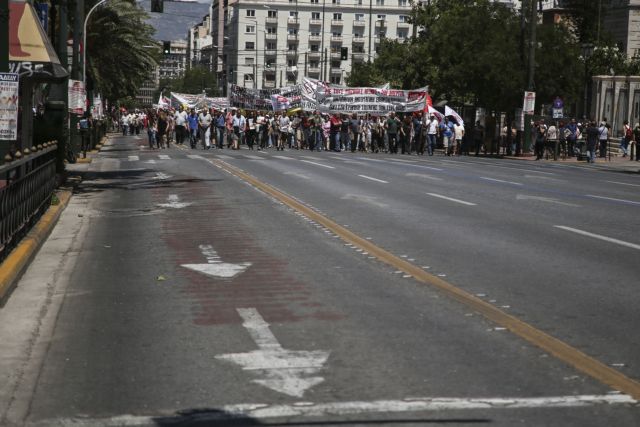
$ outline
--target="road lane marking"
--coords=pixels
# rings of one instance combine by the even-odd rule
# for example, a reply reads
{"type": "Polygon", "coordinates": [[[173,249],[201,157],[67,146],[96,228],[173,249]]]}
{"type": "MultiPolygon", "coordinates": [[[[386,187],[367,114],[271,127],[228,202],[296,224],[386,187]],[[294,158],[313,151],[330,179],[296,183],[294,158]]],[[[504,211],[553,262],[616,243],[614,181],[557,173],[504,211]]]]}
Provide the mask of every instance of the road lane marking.
{"type": "Polygon", "coordinates": [[[388,158],[387,160],[393,161],[395,162],[412,163],[417,163],[417,161],[413,160],[400,159],[394,158],[388,158]]]}
{"type": "Polygon", "coordinates": [[[585,236],[601,240],[620,245],[634,249],[640,250],[640,245],[632,243],[609,237],[589,232],[577,229],[570,227],[558,225],[554,225],[554,227],[579,234],[585,236]]]}
{"type": "Polygon", "coordinates": [[[343,200],[353,200],[365,203],[367,203],[380,208],[386,208],[389,206],[386,204],[378,201],[377,197],[358,194],[346,194],[340,198],[343,200]]]}
{"type": "Polygon", "coordinates": [[[166,208],[179,209],[181,209],[189,206],[193,204],[190,202],[180,202],[179,196],[174,194],[170,194],[167,199],[167,203],[158,204],[158,206],[166,208]]]}
{"type": "Polygon", "coordinates": [[[223,154],[216,154],[216,157],[220,159],[227,160],[234,160],[235,158],[235,157],[223,154]]]}
{"type": "Polygon", "coordinates": [[[614,184],[623,185],[629,186],[640,187],[640,184],[636,184],[628,183],[613,181],[605,181],[605,182],[614,184]]]}
{"type": "Polygon", "coordinates": [[[265,158],[263,157],[258,156],[254,155],[245,154],[244,157],[251,160],[265,160],[265,158]]]}
{"type": "Polygon", "coordinates": [[[599,199],[607,200],[625,203],[627,204],[640,205],[640,202],[623,199],[614,198],[601,196],[588,194],[585,196],[589,197],[599,199]]]}
{"type": "Polygon", "coordinates": [[[561,201],[553,198],[538,196],[527,195],[521,194],[516,194],[516,200],[530,200],[557,204],[565,206],[574,207],[580,207],[580,205],[570,203],[561,201]]]}
{"type": "Polygon", "coordinates": [[[310,178],[308,176],[297,172],[287,171],[288,172],[283,172],[284,175],[289,175],[304,179],[309,180],[310,178]]]}
{"type": "Polygon", "coordinates": [[[494,178],[486,177],[481,177],[479,178],[485,180],[489,181],[503,183],[513,185],[522,186],[523,184],[521,183],[510,181],[503,180],[494,178]]]}
{"type": "Polygon", "coordinates": [[[243,262],[235,264],[223,262],[217,253],[211,245],[200,245],[199,248],[202,254],[207,260],[207,264],[182,264],[181,267],[198,272],[205,275],[216,278],[232,278],[244,272],[244,271],[253,264],[249,262],[243,262]]]}
{"type": "Polygon", "coordinates": [[[241,366],[243,370],[250,371],[267,378],[251,380],[254,383],[259,384],[280,393],[301,398],[308,389],[324,381],[324,378],[316,375],[324,366],[331,352],[320,350],[305,351],[301,350],[296,351],[284,349],[280,344],[266,322],[255,308],[236,308],[238,314],[242,317],[244,326],[259,349],[244,353],[233,353],[214,356],[216,359],[234,363],[241,366]]]}
{"type": "Polygon", "coordinates": [[[204,158],[203,156],[199,155],[187,155],[188,158],[192,159],[196,159],[203,160],[204,158]]]}
{"type": "Polygon", "coordinates": [[[360,177],[377,182],[382,183],[388,183],[388,181],[386,181],[371,177],[364,175],[357,175],[360,177]]]}
{"type": "Polygon", "coordinates": [[[442,181],[444,179],[442,178],[441,178],[426,174],[412,173],[408,173],[404,175],[407,177],[415,177],[432,180],[442,181]]]}
{"type": "Polygon", "coordinates": [[[433,197],[434,197],[446,200],[465,205],[470,206],[476,206],[476,204],[474,203],[469,202],[453,198],[438,194],[434,193],[424,193],[433,197]]]}
{"type": "Polygon", "coordinates": [[[158,154],[158,158],[161,160],[169,160],[171,159],[169,155],[160,154],[159,156],[158,154]]]}
{"type": "Polygon", "coordinates": [[[279,155],[274,155],[271,157],[285,160],[294,160],[293,158],[285,156],[279,155]]]}
{"type": "Polygon", "coordinates": [[[343,240],[364,250],[385,264],[411,275],[419,282],[435,287],[453,299],[482,315],[499,326],[505,327],[514,334],[545,351],[583,373],[637,400],[640,400],[640,383],[579,350],[483,300],[451,284],[445,280],[425,271],[418,266],[406,261],[356,234],[320,213],[289,196],[272,186],[267,184],[232,165],[218,160],[206,160],[216,167],[254,186],[290,208],[303,214],[324,227],[330,229],[343,240]]]}
{"type": "Polygon", "coordinates": [[[361,156],[356,158],[363,160],[374,162],[385,162],[385,160],[375,159],[370,158],[366,157],[361,157],[361,156]]]}
{"type": "Polygon", "coordinates": [[[129,155],[128,158],[129,161],[139,161],[139,156],[135,155],[129,155]]]}
{"type": "Polygon", "coordinates": [[[319,163],[307,160],[300,160],[300,162],[302,162],[315,165],[318,166],[330,169],[335,169],[335,167],[327,165],[326,165],[319,163]]]}
{"type": "MultiPolygon", "coordinates": [[[[154,425],[160,424],[175,425],[219,425],[223,422],[233,425],[246,421],[251,425],[260,424],[260,420],[268,420],[280,418],[312,418],[383,414],[433,412],[441,415],[445,411],[501,410],[526,409],[580,408],[598,406],[634,405],[638,402],[628,395],[620,394],[611,395],[573,395],[529,398],[525,397],[450,398],[444,397],[415,397],[399,400],[350,401],[322,403],[306,402],[296,402],[292,404],[276,404],[254,403],[223,405],[212,411],[199,411],[194,414],[184,413],[169,415],[164,414],[152,415],[121,415],[105,418],[68,418],[48,419],[29,424],[35,427],[46,426],[92,427],[97,426],[110,427],[154,425]]],[[[361,424],[369,424],[365,421],[361,424]]]]}

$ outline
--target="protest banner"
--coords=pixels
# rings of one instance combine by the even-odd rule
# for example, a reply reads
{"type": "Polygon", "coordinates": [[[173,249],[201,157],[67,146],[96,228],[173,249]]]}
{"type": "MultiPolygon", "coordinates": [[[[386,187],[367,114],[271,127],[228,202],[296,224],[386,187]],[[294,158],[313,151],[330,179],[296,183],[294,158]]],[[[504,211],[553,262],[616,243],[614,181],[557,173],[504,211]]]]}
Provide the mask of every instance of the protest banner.
{"type": "Polygon", "coordinates": [[[300,85],[270,89],[259,89],[247,88],[232,84],[228,88],[230,106],[248,110],[260,110],[273,111],[274,107],[272,103],[272,94],[283,98],[287,98],[288,108],[295,108],[300,106],[301,102],[300,85]]]}
{"type": "Polygon", "coordinates": [[[412,90],[401,90],[374,88],[345,88],[325,87],[319,86],[316,94],[317,108],[321,113],[336,114],[351,114],[355,113],[359,115],[367,114],[380,115],[385,115],[391,112],[401,113],[423,111],[425,107],[428,88],[423,88],[412,90]]]}
{"type": "Polygon", "coordinates": [[[68,84],[68,107],[69,111],[77,115],[81,115],[84,113],[86,105],[86,96],[84,84],[82,81],[69,79],[68,84]]]}

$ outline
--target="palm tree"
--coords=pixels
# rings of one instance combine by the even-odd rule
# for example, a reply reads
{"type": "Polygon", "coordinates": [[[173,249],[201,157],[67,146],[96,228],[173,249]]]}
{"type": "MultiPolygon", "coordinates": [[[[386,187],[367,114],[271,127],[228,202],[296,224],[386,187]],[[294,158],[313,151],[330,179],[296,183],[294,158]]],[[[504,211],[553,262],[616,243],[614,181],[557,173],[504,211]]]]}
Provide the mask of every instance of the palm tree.
{"type": "MultiPolygon", "coordinates": [[[[87,27],[87,75],[88,81],[93,82],[94,90],[101,93],[103,97],[114,101],[129,96],[135,96],[140,85],[149,77],[152,70],[157,66],[160,53],[160,48],[152,37],[155,31],[151,26],[145,23],[148,14],[132,0],[111,0],[98,8],[91,17],[87,27]]],[[[87,8],[92,6],[97,1],[91,1],[87,8]]]]}

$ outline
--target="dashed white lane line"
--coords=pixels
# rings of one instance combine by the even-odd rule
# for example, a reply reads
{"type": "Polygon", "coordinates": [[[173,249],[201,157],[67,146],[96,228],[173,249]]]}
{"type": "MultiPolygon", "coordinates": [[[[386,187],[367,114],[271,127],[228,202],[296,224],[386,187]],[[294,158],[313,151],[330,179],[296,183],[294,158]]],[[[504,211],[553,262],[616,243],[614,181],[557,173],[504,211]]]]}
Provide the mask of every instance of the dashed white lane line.
{"type": "Polygon", "coordinates": [[[364,175],[357,175],[360,177],[377,182],[382,183],[389,183],[388,181],[382,180],[375,178],[364,175]]]}
{"type": "Polygon", "coordinates": [[[640,205],[640,202],[623,199],[614,198],[588,194],[585,196],[598,199],[608,200],[613,201],[626,203],[636,205],[640,205]]]}
{"type": "Polygon", "coordinates": [[[259,156],[246,154],[244,157],[250,160],[265,160],[265,158],[259,156]]]}
{"type": "Polygon", "coordinates": [[[481,177],[479,178],[488,181],[503,183],[513,185],[522,186],[523,184],[521,183],[510,181],[503,180],[494,178],[486,177],[481,177]]]}
{"type": "Polygon", "coordinates": [[[623,185],[636,187],[640,187],[640,184],[635,184],[622,182],[612,181],[605,181],[605,182],[619,185],[623,185]]]}
{"type": "Polygon", "coordinates": [[[388,158],[388,160],[397,162],[410,163],[417,163],[417,161],[413,160],[400,159],[394,158],[388,158]]]}
{"type": "Polygon", "coordinates": [[[585,236],[616,244],[630,248],[640,250],[640,245],[605,236],[577,229],[570,227],[558,225],[554,225],[555,228],[558,228],[563,230],[568,231],[585,236]]]}
{"type": "MultiPolygon", "coordinates": [[[[193,419],[200,423],[213,423],[223,421],[237,421],[245,418],[253,420],[281,418],[286,417],[321,417],[372,414],[451,411],[462,410],[495,410],[585,407],[600,405],[632,405],[638,402],[626,394],[609,394],[607,395],[575,395],[527,398],[523,397],[453,398],[441,397],[417,397],[401,400],[350,401],[325,403],[299,402],[291,404],[278,404],[272,405],[259,403],[226,405],[210,412],[202,411],[193,419]]],[[[64,418],[43,420],[34,425],[39,426],[55,425],[60,426],[89,427],[97,425],[108,427],[121,426],[155,425],[163,416],[120,415],[107,418],[64,418]]],[[[192,420],[190,415],[181,416],[169,416],[168,419],[186,422],[192,420]]]]}
{"type": "Polygon", "coordinates": [[[326,165],[319,163],[307,160],[300,160],[300,162],[302,162],[315,165],[318,166],[330,169],[335,169],[335,167],[327,165],[326,165]]]}
{"type": "Polygon", "coordinates": [[[285,160],[294,160],[293,158],[285,156],[278,155],[274,155],[271,157],[285,160]]]}
{"type": "Polygon", "coordinates": [[[139,156],[135,155],[129,155],[128,158],[129,161],[139,161],[139,156]]]}
{"type": "Polygon", "coordinates": [[[433,197],[439,198],[457,203],[458,203],[469,206],[476,206],[476,204],[474,203],[469,202],[453,198],[438,194],[434,193],[424,193],[433,197]]]}
{"type": "Polygon", "coordinates": [[[222,154],[218,154],[215,156],[219,159],[226,160],[234,160],[235,158],[235,157],[227,155],[222,154]]]}
{"type": "Polygon", "coordinates": [[[160,160],[169,160],[172,158],[168,155],[164,155],[162,154],[158,155],[158,157],[160,160]]]}
{"type": "Polygon", "coordinates": [[[206,159],[202,156],[200,155],[187,155],[187,157],[191,159],[196,159],[203,160],[206,159]]]}

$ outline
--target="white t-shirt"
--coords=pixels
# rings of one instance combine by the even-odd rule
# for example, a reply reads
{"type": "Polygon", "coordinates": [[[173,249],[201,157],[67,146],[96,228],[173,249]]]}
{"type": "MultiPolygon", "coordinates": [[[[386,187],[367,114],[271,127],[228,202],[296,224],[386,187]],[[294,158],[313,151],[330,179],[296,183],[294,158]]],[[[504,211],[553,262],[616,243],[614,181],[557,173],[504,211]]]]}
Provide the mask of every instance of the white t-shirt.
{"type": "Polygon", "coordinates": [[[175,124],[178,126],[184,126],[187,120],[187,113],[184,111],[177,111],[175,115],[175,124]]]}
{"type": "Polygon", "coordinates": [[[438,122],[435,118],[429,122],[428,127],[428,134],[436,134],[437,132],[438,126],[438,122]]]}
{"type": "Polygon", "coordinates": [[[464,133],[464,126],[460,125],[461,124],[455,124],[454,127],[455,139],[458,140],[462,140],[464,133]]]}

